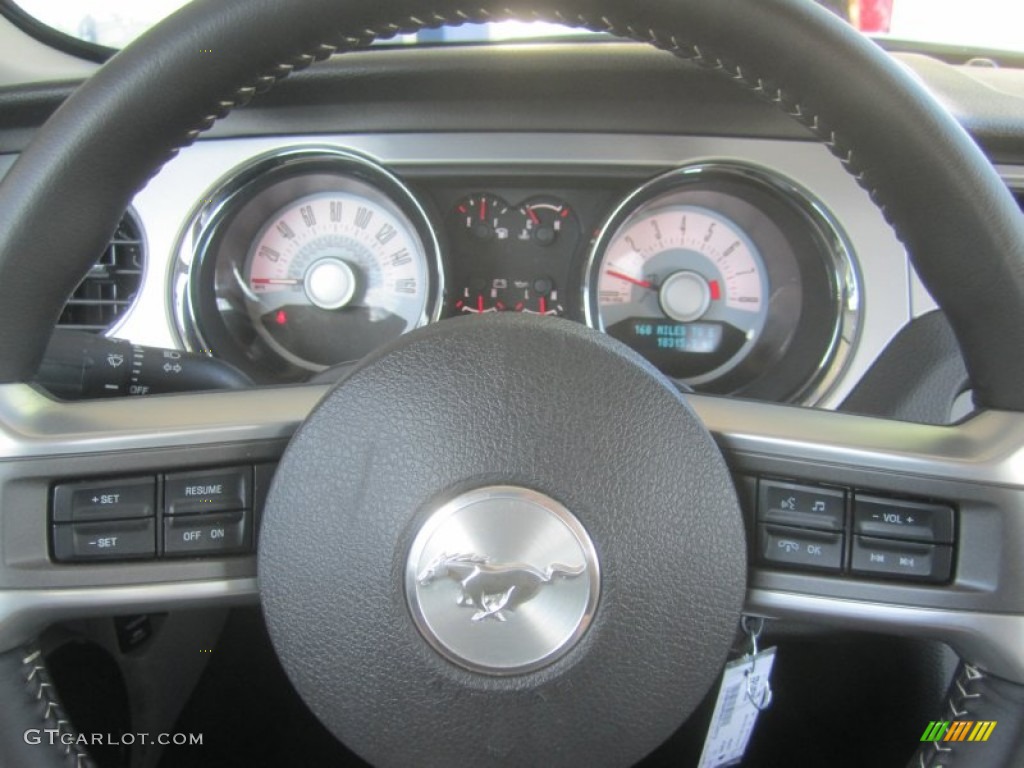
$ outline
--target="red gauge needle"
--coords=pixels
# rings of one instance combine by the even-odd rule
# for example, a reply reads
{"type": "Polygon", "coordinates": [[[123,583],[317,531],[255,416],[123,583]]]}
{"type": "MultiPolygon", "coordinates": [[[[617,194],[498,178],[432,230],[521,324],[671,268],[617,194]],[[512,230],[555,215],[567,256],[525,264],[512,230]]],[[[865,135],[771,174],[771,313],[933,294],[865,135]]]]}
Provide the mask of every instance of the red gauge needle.
{"type": "Polygon", "coordinates": [[[486,198],[481,198],[479,209],[479,215],[480,221],[484,221],[486,218],[487,206],[487,202],[486,198]]]}
{"type": "Polygon", "coordinates": [[[297,279],[281,278],[252,278],[251,282],[254,285],[297,285],[301,282],[297,279]]]}
{"type": "Polygon", "coordinates": [[[528,207],[526,208],[526,212],[532,223],[536,224],[535,225],[540,223],[540,218],[533,209],[528,207]]]}
{"type": "Polygon", "coordinates": [[[606,273],[611,276],[624,280],[630,283],[646,289],[653,289],[654,287],[650,281],[642,280],[638,279],[614,270],[606,270],[606,273]]]}

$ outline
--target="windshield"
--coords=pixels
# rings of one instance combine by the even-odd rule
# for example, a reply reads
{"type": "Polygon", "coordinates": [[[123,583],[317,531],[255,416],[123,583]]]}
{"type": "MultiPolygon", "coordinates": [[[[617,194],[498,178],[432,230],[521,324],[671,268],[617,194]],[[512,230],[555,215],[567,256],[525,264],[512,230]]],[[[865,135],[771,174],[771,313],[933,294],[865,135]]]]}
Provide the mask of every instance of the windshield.
{"type": "MultiPolygon", "coordinates": [[[[816,0],[861,30],[875,36],[911,42],[961,46],[983,50],[1024,52],[1024,2],[1020,0],[816,0]]],[[[186,4],[188,0],[23,0],[12,1],[44,24],[76,38],[111,48],[122,47],[164,17],[186,4]]],[[[533,39],[574,34],[573,30],[549,24],[530,24],[510,22],[431,30],[401,38],[399,42],[408,44],[501,39],[533,39]]]]}

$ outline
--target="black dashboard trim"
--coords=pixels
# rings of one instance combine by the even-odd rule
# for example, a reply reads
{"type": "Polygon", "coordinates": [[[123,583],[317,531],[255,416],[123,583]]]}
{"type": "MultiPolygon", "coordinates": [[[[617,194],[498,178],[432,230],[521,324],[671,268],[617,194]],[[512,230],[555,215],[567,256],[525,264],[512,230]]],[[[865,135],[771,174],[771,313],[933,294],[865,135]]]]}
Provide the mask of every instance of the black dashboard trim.
{"type": "MultiPolygon", "coordinates": [[[[482,45],[420,48],[388,47],[346,54],[288,78],[245,109],[237,110],[207,133],[211,139],[274,134],[361,133],[386,127],[389,132],[472,131],[578,131],[581,125],[594,132],[733,136],[813,141],[810,133],[767,103],[756,100],[710,73],[648,46],[611,40],[603,44],[533,43],[487,46],[487,57],[480,56],[482,45]],[[608,58],[617,64],[609,76],[608,58]],[[467,73],[469,59],[475,66],[467,73]]],[[[893,54],[935,92],[990,155],[993,162],[1024,163],[1024,70],[957,67],[920,54],[893,54]]],[[[75,80],[0,88],[0,152],[18,152],[27,145],[33,131],[80,85],[75,80]]]]}

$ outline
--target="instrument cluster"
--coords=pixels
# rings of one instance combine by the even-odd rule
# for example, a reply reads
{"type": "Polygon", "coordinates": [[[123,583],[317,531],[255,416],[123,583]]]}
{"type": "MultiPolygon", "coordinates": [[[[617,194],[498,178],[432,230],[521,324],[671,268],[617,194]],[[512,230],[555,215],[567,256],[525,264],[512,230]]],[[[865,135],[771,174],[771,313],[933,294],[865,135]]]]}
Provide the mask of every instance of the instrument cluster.
{"type": "Polygon", "coordinates": [[[514,312],[584,323],[625,343],[682,386],[710,392],[809,404],[821,398],[840,371],[856,338],[859,317],[857,268],[841,229],[806,191],[766,170],[722,161],[671,169],[646,180],[633,171],[503,174],[482,169],[439,172],[428,168],[388,169],[368,157],[337,148],[305,147],[259,157],[217,183],[192,223],[195,247],[180,252],[173,283],[177,325],[185,345],[228,360],[263,383],[298,382],[356,360],[411,329],[452,317],[514,312]]]}
{"type": "Polygon", "coordinates": [[[508,311],[522,312],[542,316],[566,316],[565,292],[571,278],[570,267],[581,240],[580,223],[572,207],[561,198],[548,195],[531,197],[512,205],[495,193],[481,192],[468,195],[454,203],[449,219],[449,234],[451,246],[451,270],[455,279],[449,300],[449,314],[480,314],[508,311]]]}

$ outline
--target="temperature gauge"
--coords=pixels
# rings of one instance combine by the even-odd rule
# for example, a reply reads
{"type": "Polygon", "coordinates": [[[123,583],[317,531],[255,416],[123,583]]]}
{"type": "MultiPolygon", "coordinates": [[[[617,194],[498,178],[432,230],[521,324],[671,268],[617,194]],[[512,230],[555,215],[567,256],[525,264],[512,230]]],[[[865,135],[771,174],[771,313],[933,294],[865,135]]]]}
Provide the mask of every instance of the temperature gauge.
{"type": "Polygon", "coordinates": [[[575,218],[569,206],[557,200],[546,198],[540,198],[526,203],[519,208],[522,219],[522,225],[517,234],[517,240],[545,247],[552,245],[558,240],[563,231],[575,228],[575,218]]]}

